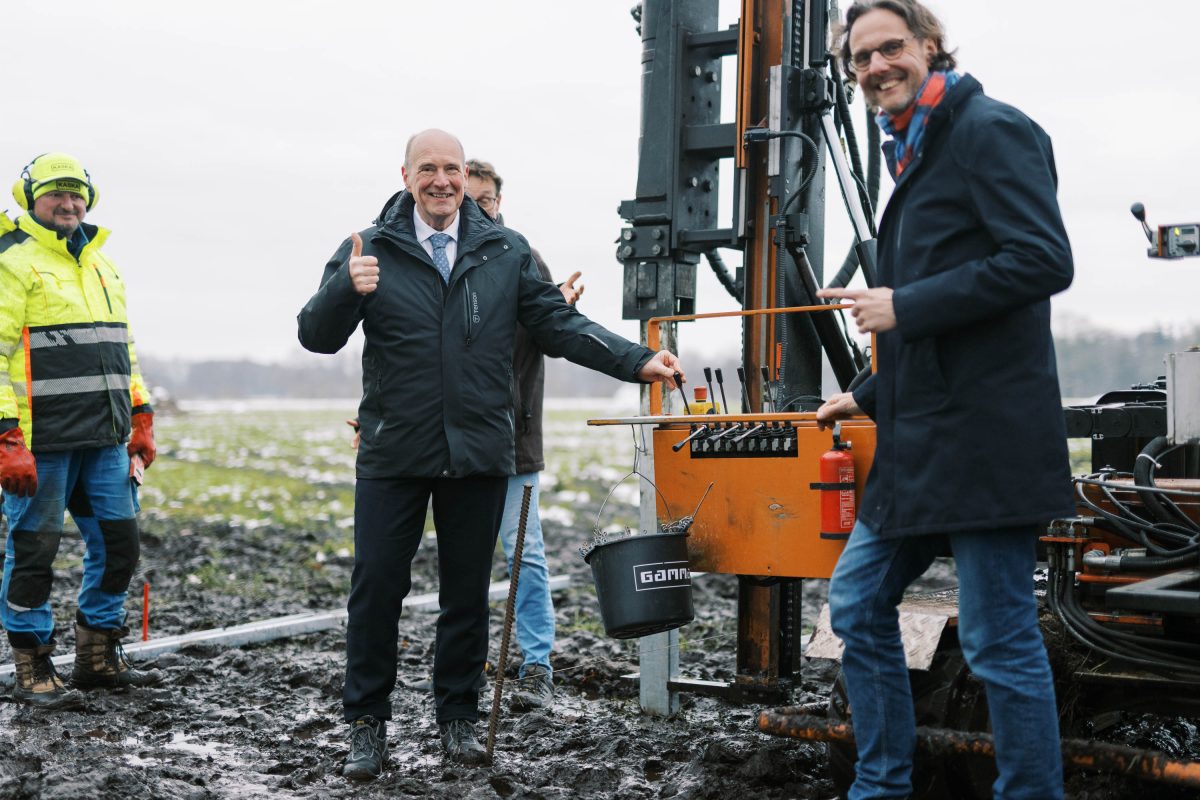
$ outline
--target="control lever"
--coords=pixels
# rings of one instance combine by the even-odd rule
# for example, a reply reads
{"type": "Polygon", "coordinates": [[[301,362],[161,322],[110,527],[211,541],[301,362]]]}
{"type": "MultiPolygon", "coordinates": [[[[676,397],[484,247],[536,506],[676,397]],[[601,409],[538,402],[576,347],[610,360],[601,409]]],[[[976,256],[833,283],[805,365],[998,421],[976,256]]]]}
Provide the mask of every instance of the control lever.
{"type": "Polygon", "coordinates": [[[736,422],[724,429],[711,438],[712,443],[718,441],[727,435],[742,427],[742,423],[736,422]]]}
{"type": "Polygon", "coordinates": [[[763,408],[765,414],[767,401],[769,401],[773,412],[778,413],[779,410],[776,403],[776,399],[772,396],[770,382],[770,374],[767,366],[761,366],[761,372],[763,383],[763,391],[764,395],[763,408]]]}
{"type": "Polygon", "coordinates": [[[720,390],[723,411],[727,414],[731,413],[730,408],[727,402],[724,390],[723,383],[722,371],[719,367],[715,369],[715,374],[717,385],[720,390]]]}
{"type": "Polygon", "coordinates": [[[759,423],[739,436],[731,440],[731,442],[736,443],[740,442],[749,436],[765,428],[766,424],[759,423]]]}
{"type": "Polygon", "coordinates": [[[711,368],[705,366],[704,373],[708,389],[708,394],[710,402],[710,413],[715,413],[715,403],[716,395],[712,387],[712,382],[713,376],[711,368]]]}
{"type": "Polygon", "coordinates": [[[1132,205],[1130,210],[1132,214],[1140,223],[1148,240],[1152,245],[1156,243],[1151,229],[1146,222],[1145,209],[1144,205],[1140,202],[1136,202],[1132,205]]]}
{"type": "Polygon", "coordinates": [[[672,446],[673,451],[677,452],[689,444],[693,440],[707,432],[709,429],[707,425],[700,425],[684,439],[678,442],[672,446]]]}
{"type": "Polygon", "coordinates": [[[1150,244],[1146,254],[1151,258],[1160,259],[1176,259],[1200,255],[1200,223],[1190,223],[1163,225],[1152,228],[1145,222],[1145,206],[1139,202],[1131,206],[1131,213],[1140,222],[1150,244]]]}
{"type": "Polygon", "coordinates": [[[683,402],[684,409],[686,414],[691,414],[690,408],[687,399],[683,386],[684,382],[681,373],[675,372],[673,376],[683,402]]]}
{"type": "Polygon", "coordinates": [[[746,380],[745,369],[739,365],[736,370],[740,382],[742,395],[741,399],[742,407],[741,406],[742,413],[750,413],[748,388],[746,380]]]}

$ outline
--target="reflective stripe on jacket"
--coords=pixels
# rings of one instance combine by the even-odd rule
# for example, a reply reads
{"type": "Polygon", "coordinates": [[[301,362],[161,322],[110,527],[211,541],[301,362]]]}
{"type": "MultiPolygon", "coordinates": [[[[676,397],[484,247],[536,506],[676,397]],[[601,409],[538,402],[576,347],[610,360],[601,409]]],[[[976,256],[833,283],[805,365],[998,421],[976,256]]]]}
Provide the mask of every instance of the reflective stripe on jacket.
{"type": "Polygon", "coordinates": [[[16,229],[0,235],[0,430],[20,426],[30,450],[50,451],[103,446],[123,442],[129,434],[131,413],[149,410],[149,394],[141,376],[127,322],[124,285],[114,264],[99,251],[110,232],[92,225],[83,226],[89,241],[76,260],[60,237],[27,214],[17,219],[16,229]]]}

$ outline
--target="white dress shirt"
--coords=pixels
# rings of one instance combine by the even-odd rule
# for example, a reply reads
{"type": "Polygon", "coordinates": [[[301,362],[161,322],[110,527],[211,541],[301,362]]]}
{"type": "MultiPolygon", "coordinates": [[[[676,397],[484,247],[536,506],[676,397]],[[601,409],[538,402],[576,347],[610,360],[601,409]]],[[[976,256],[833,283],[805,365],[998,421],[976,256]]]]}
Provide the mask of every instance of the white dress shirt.
{"type": "Polygon", "coordinates": [[[452,269],[456,261],[460,214],[456,213],[454,220],[442,231],[437,231],[424,221],[414,205],[413,213],[415,236],[428,255],[433,258],[433,247],[429,239],[433,234],[439,232],[447,234],[451,237],[446,246],[446,257],[452,269]]]}

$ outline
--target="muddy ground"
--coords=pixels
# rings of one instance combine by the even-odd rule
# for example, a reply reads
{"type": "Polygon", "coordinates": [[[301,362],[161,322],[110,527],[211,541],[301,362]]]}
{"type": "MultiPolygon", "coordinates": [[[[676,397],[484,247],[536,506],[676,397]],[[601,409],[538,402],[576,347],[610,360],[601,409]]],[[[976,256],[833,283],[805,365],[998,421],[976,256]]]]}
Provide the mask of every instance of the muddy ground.
{"type": "MultiPolygon", "coordinates": [[[[436,614],[407,611],[401,622],[402,643],[386,773],[366,786],[349,784],[338,774],[347,749],[340,709],[344,647],[341,630],[247,648],[192,648],[158,657],[154,664],[168,675],[163,687],[122,693],[91,692],[82,711],[46,712],[0,701],[0,798],[247,798],[251,797],[612,798],[832,798],[837,794],[826,767],[825,746],[766,736],[755,729],[758,709],[685,694],[679,715],[668,720],[640,715],[634,684],[620,677],[637,668],[633,645],[603,636],[589,570],[576,551],[590,536],[585,524],[567,527],[547,519],[545,527],[552,574],[570,574],[573,584],[555,597],[559,634],[555,656],[558,692],[555,710],[502,717],[493,768],[467,769],[442,762],[429,694],[416,685],[428,675],[436,614]]],[[[305,555],[305,545],[324,531],[263,527],[247,531],[218,521],[179,527],[160,519],[147,521],[141,576],[154,586],[153,632],[159,636],[344,605],[351,567],[349,556],[330,558],[315,566],[305,555]],[[250,577],[239,591],[215,592],[194,578],[205,569],[250,577]]],[[[698,578],[693,591],[698,621],[683,629],[682,670],[690,677],[714,680],[732,677],[737,584],[728,575],[698,578]]],[[[1110,739],[1200,751],[1200,737],[1193,722],[1125,717],[1105,724],[1110,739]]],[[[1070,779],[1073,800],[1187,796],[1136,782],[1078,773],[1070,779]]],[[[79,578],[78,554],[66,545],[53,597],[60,622],[60,653],[73,647],[70,619],[79,578]]],[[[833,672],[827,662],[810,662],[794,703],[825,702],[833,672]]],[[[414,564],[415,594],[435,590],[435,543],[426,541],[414,564]]],[[[806,586],[805,619],[815,621],[825,584],[814,580],[806,586]]],[[[596,486],[579,510],[578,520],[591,520],[605,487],[596,486]]],[[[493,662],[502,625],[503,603],[493,605],[493,662]]],[[[926,586],[935,589],[952,579],[943,564],[926,586]]],[[[140,602],[130,599],[131,618],[140,618],[140,602]]],[[[490,707],[491,688],[480,700],[484,716],[490,707]]],[[[6,645],[0,645],[0,662],[11,661],[6,645]]],[[[615,514],[634,518],[628,505],[615,514]]]]}

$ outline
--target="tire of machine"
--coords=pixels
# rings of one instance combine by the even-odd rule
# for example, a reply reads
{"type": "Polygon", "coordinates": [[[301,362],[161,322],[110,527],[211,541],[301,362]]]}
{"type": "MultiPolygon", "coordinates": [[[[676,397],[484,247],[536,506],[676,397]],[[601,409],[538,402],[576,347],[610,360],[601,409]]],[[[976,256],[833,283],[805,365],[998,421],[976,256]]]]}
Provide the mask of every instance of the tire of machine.
{"type": "MultiPolygon", "coordinates": [[[[948,636],[943,641],[928,671],[909,671],[917,725],[972,731],[989,731],[986,701],[981,683],[971,675],[953,637],[948,636]]],[[[918,750],[913,769],[913,798],[935,800],[950,797],[962,800],[991,798],[991,786],[996,776],[995,764],[989,759],[951,759],[930,757],[918,750]]],[[[840,797],[845,798],[853,781],[857,752],[853,745],[831,742],[828,746],[829,772],[840,797]]],[[[847,703],[844,679],[840,671],[830,693],[829,720],[854,722],[847,703]]]]}

